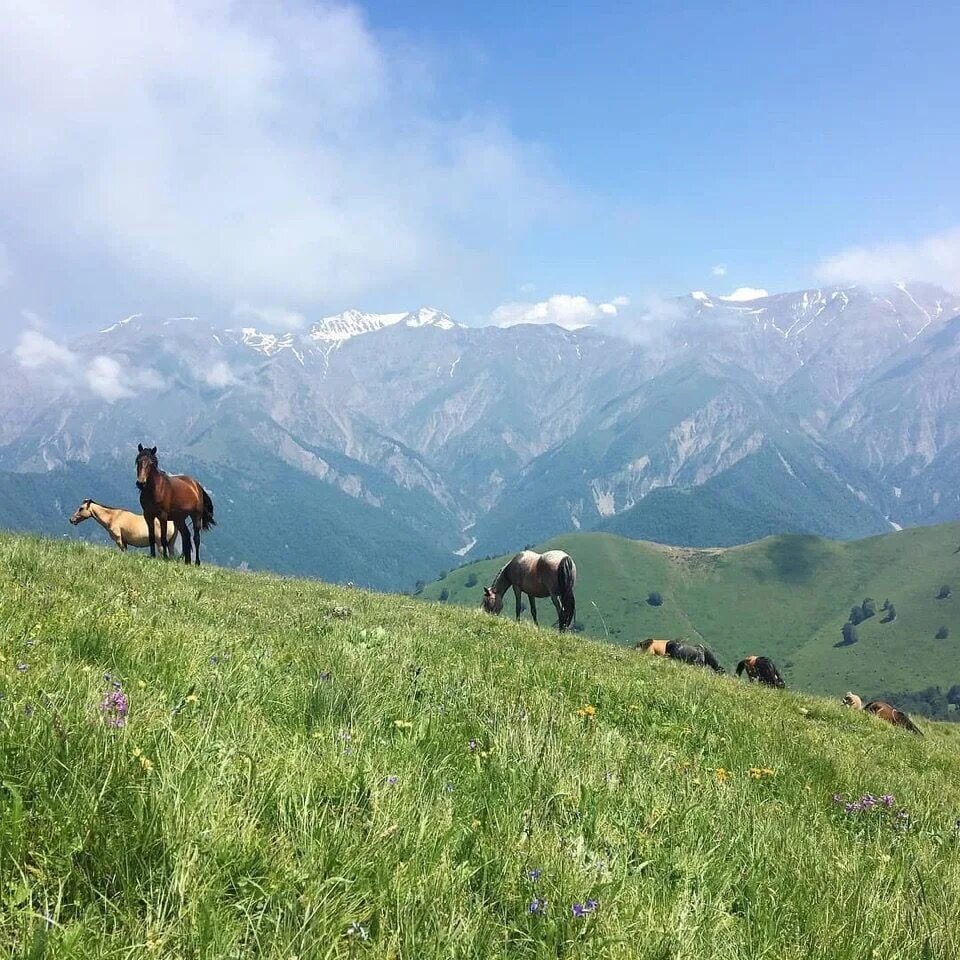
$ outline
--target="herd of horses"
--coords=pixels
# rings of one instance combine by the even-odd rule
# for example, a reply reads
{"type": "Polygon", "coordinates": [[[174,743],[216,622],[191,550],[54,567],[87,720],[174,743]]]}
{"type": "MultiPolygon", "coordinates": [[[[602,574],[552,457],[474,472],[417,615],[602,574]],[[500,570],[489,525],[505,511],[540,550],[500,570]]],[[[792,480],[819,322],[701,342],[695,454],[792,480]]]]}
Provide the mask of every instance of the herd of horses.
{"type": "MultiPolygon", "coordinates": [[[[101,524],[122,552],[129,546],[149,546],[151,556],[156,557],[158,541],[164,559],[174,555],[178,537],[185,564],[200,563],[201,532],[214,527],[213,501],[198,481],[187,475],[171,475],[160,469],[156,446],[148,448],[139,443],[135,466],[142,514],[106,506],[87,498],[69,519],[74,526],[91,517],[101,524]],[[192,522],[192,551],[190,531],[186,521],[192,522]]],[[[490,586],[484,588],[482,609],[493,615],[501,613],[506,592],[513,589],[517,621],[521,617],[524,595],[528,596],[532,620],[538,624],[536,600],[549,597],[556,611],[561,633],[574,625],[576,611],[575,590],[578,569],[569,554],[555,549],[542,554],[525,549],[504,565],[490,586]]],[[[680,639],[669,640],[649,638],[634,645],[638,651],[712,669],[721,675],[725,672],[710,648],[680,639]]],[[[775,664],[769,657],[752,655],[738,662],[736,676],[746,673],[748,681],[781,689],[787,686],[775,664]]],[[[882,700],[866,702],[850,691],[841,699],[844,705],[870,713],[914,733],[922,733],[906,714],[882,700]]]]}
{"type": "MultiPolygon", "coordinates": [[[[491,585],[483,589],[482,610],[495,615],[502,611],[504,595],[512,588],[515,597],[516,619],[521,620],[523,594],[529,598],[531,618],[537,624],[536,599],[549,597],[557,611],[559,631],[563,632],[573,625],[576,611],[574,592],[577,573],[573,559],[565,551],[553,550],[541,554],[526,549],[516,555],[501,569],[491,585]]],[[[634,649],[640,652],[668,658],[692,665],[706,667],[719,674],[726,673],[713,653],[705,644],[690,643],[682,639],[648,639],[635,643],[634,649]]],[[[857,695],[849,691],[840,701],[846,706],[868,712],[894,725],[922,735],[908,715],[883,700],[864,701],[857,695]]],[[[785,681],[773,661],[767,656],[751,655],[739,661],[735,671],[738,678],[745,672],[749,682],[781,689],[786,687],[785,681]]]]}
{"type": "Polygon", "coordinates": [[[179,537],[184,562],[190,565],[192,552],[196,565],[200,565],[201,531],[206,531],[215,525],[212,500],[200,483],[190,476],[168,474],[160,469],[157,454],[157,447],[145,448],[139,443],[135,462],[136,486],[140,492],[141,515],[121,508],[110,507],[88,498],[83,501],[68,521],[75,526],[92,517],[103,527],[120,550],[125,551],[130,546],[142,547],[149,546],[151,556],[156,557],[158,541],[164,559],[176,555],[175,544],[179,537]],[[188,519],[193,523],[192,551],[188,519]]]}

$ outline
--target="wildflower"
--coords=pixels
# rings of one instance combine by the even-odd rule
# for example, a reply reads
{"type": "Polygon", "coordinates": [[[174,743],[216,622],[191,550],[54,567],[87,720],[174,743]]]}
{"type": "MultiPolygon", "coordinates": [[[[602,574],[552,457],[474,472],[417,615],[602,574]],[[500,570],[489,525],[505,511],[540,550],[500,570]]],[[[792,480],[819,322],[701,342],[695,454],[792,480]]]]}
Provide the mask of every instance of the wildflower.
{"type": "Polygon", "coordinates": [[[894,805],[895,801],[895,796],[887,794],[880,797],[879,801],[884,807],[890,808],[894,805]]]}
{"type": "Polygon", "coordinates": [[[591,704],[585,704],[576,711],[577,716],[583,719],[590,720],[594,720],[596,715],[596,707],[591,704]]]}
{"type": "Polygon", "coordinates": [[[757,780],[762,780],[766,778],[775,776],[775,771],[769,768],[762,768],[752,767],[748,770],[750,778],[757,780]]]}
{"type": "Polygon", "coordinates": [[[477,739],[471,738],[468,742],[468,751],[473,752],[477,750],[478,744],[477,739]]]}
{"type": "Polygon", "coordinates": [[[726,782],[730,776],[729,772],[725,768],[721,767],[720,768],[716,768],[714,772],[717,780],[721,784],[726,782]]]}
{"type": "Polygon", "coordinates": [[[119,728],[125,726],[129,707],[127,698],[122,690],[116,689],[107,692],[104,696],[99,708],[104,716],[104,720],[108,727],[119,728]]]}
{"type": "Polygon", "coordinates": [[[396,785],[399,781],[399,777],[396,775],[389,775],[385,778],[385,782],[389,785],[396,785]]]}
{"type": "Polygon", "coordinates": [[[532,868],[527,871],[527,878],[532,882],[537,882],[541,877],[542,873],[541,869],[537,868],[532,868]]]}
{"type": "Polygon", "coordinates": [[[184,702],[187,703],[198,703],[198,698],[196,694],[190,693],[185,697],[184,702]]]}
{"type": "Polygon", "coordinates": [[[396,719],[394,722],[394,726],[399,730],[407,730],[412,728],[412,722],[400,719],[396,719]]]}
{"type": "Polygon", "coordinates": [[[149,775],[154,770],[154,764],[147,756],[143,754],[140,748],[135,748],[133,751],[133,757],[138,760],[141,767],[145,774],[149,775]]]}
{"type": "Polygon", "coordinates": [[[16,665],[16,671],[21,673],[27,671],[29,668],[29,664],[22,662],[18,662],[16,665]]]}
{"type": "Polygon", "coordinates": [[[541,898],[535,898],[528,904],[528,913],[535,915],[540,915],[545,912],[547,905],[547,901],[541,898]]]}
{"type": "Polygon", "coordinates": [[[365,928],[356,922],[351,922],[346,929],[344,936],[350,938],[365,941],[369,940],[369,933],[365,928]]]}
{"type": "Polygon", "coordinates": [[[137,680],[137,685],[140,690],[145,689],[147,685],[145,681],[142,679],[137,680]]]}
{"type": "Polygon", "coordinates": [[[612,771],[605,771],[603,777],[603,778],[606,783],[611,783],[615,781],[616,777],[615,773],[612,771]]]}
{"type": "Polygon", "coordinates": [[[597,901],[592,899],[588,899],[585,904],[577,903],[573,904],[571,908],[572,914],[575,918],[582,918],[591,914],[597,909],[599,905],[597,901]]]}

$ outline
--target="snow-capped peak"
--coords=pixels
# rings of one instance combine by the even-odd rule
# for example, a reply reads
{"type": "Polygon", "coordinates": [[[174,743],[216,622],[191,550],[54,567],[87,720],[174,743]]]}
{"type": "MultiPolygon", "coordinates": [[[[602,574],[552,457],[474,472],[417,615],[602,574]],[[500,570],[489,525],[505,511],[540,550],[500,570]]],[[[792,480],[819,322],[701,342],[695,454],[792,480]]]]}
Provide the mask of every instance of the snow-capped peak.
{"type": "Polygon", "coordinates": [[[268,356],[272,355],[293,345],[293,333],[287,333],[280,335],[260,331],[252,327],[243,327],[240,332],[240,340],[245,345],[268,356]]]}
{"type": "Polygon", "coordinates": [[[729,302],[746,302],[769,297],[769,293],[766,289],[745,287],[740,287],[727,296],[720,296],[719,299],[729,302]]]}
{"type": "Polygon", "coordinates": [[[353,309],[322,319],[310,329],[308,336],[314,341],[343,342],[356,336],[378,331],[386,327],[400,324],[411,328],[429,326],[447,330],[457,325],[445,314],[433,308],[423,307],[413,313],[394,313],[380,314],[366,313],[353,309]]]}

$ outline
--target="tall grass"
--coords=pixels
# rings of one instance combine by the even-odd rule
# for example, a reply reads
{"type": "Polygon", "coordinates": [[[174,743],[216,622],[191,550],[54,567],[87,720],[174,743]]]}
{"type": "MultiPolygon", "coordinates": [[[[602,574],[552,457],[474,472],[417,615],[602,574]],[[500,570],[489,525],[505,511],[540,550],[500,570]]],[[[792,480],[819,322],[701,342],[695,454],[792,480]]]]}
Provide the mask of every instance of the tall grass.
{"type": "Polygon", "coordinates": [[[23,957],[518,958],[953,958],[960,955],[960,763],[955,732],[926,723],[923,741],[823,700],[764,690],[593,642],[458,610],[298,581],[183,567],[84,547],[2,537],[0,547],[0,951],[23,957]],[[892,805],[845,813],[842,801],[866,794],[893,795],[892,805]],[[118,683],[129,702],[125,718],[102,706],[118,683]]]}

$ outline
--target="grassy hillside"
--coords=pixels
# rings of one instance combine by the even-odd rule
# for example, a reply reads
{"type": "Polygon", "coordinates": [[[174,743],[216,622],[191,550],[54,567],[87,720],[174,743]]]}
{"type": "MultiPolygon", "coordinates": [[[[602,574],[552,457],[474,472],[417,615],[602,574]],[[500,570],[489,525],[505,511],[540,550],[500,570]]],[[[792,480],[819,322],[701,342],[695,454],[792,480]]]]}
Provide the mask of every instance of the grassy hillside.
{"type": "Polygon", "coordinates": [[[764,690],[571,635],[561,636],[466,611],[306,582],[153,562],[82,545],[61,545],[3,536],[0,545],[0,954],[25,957],[512,958],[945,958],[960,955],[960,730],[927,723],[923,740],[823,700],[764,690]]]}
{"type": "MultiPolygon", "coordinates": [[[[778,536],[735,548],[706,550],[678,549],[601,534],[578,534],[554,538],[546,546],[568,550],[578,564],[577,618],[589,634],[627,644],[646,637],[690,636],[707,642],[730,668],[746,653],[770,654],[784,670],[789,684],[820,693],[841,694],[850,688],[872,695],[960,683],[960,554],[954,553],[960,540],[960,523],[906,530],[854,542],[836,542],[810,536],[778,536]],[[869,597],[874,599],[879,613],[857,627],[859,641],[852,646],[836,647],[852,606],[869,597]],[[884,625],[879,609],[886,598],[894,603],[898,619],[884,625]],[[646,599],[653,590],[663,595],[663,606],[651,606],[646,599]],[[949,600],[935,599],[942,584],[954,589],[949,600]],[[935,636],[942,625],[950,635],[939,641],[935,636]]],[[[484,584],[490,583],[506,558],[499,558],[465,566],[426,588],[425,598],[437,600],[445,589],[450,602],[478,606],[484,584]],[[465,586],[475,575],[478,586],[465,586]]],[[[545,622],[555,620],[551,604],[540,604],[545,622]]],[[[512,594],[505,606],[513,611],[512,594]]]]}

